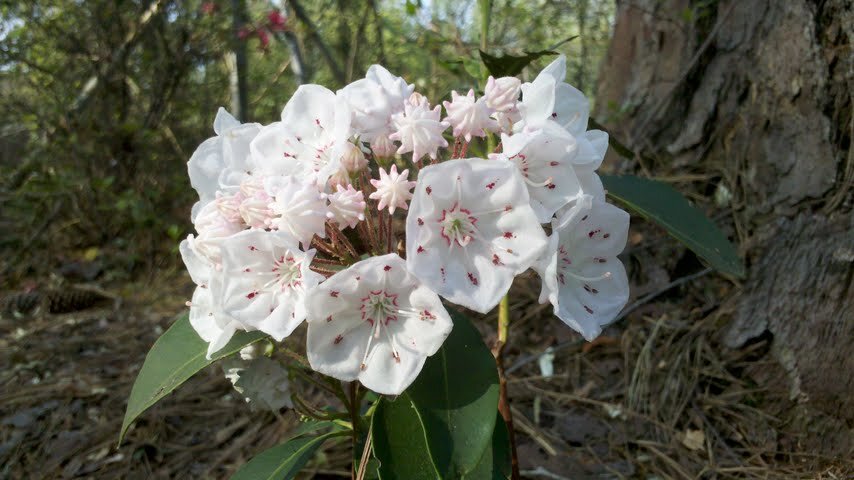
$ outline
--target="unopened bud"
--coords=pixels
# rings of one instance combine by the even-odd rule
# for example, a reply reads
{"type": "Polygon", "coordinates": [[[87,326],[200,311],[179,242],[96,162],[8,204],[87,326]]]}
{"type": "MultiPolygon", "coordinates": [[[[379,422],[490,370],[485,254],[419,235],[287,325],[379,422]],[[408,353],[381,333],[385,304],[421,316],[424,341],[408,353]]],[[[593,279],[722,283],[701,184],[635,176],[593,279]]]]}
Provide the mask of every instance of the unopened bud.
{"type": "Polygon", "coordinates": [[[368,163],[363,153],[359,147],[353,143],[347,142],[344,153],[341,159],[341,165],[347,172],[354,173],[361,171],[366,167],[368,163]]]}
{"type": "Polygon", "coordinates": [[[484,93],[486,100],[487,106],[499,112],[506,112],[512,110],[517,103],[521,87],[521,81],[515,77],[502,77],[495,80],[491,75],[487,81],[486,87],[484,93]]]}

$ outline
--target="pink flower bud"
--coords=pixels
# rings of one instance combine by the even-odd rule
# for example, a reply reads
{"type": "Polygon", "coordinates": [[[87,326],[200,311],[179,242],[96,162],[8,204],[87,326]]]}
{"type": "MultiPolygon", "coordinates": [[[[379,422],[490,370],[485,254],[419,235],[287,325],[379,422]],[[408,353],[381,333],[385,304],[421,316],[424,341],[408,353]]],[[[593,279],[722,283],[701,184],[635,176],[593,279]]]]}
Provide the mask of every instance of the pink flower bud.
{"type": "Polygon", "coordinates": [[[363,153],[359,147],[353,143],[347,142],[344,153],[341,159],[341,165],[347,172],[352,173],[358,172],[367,167],[368,163],[363,153]]]}
{"type": "Polygon", "coordinates": [[[515,77],[503,77],[496,79],[490,76],[487,82],[486,87],[484,92],[487,106],[499,112],[508,112],[514,109],[518,100],[521,88],[521,81],[515,77]]]}

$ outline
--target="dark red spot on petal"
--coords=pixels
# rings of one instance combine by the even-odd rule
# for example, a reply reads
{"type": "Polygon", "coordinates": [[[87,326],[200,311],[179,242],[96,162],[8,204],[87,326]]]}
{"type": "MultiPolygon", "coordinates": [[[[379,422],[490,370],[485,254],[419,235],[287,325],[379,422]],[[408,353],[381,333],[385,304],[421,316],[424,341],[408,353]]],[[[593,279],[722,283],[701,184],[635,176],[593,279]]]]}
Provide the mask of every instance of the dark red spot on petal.
{"type": "Polygon", "coordinates": [[[424,224],[424,223],[423,219],[419,217],[418,219],[417,217],[417,222],[419,226],[425,225],[424,224]]]}
{"type": "Polygon", "coordinates": [[[339,291],[334,291],[334,290],[330,292],[330,296],[332,297],[336,297],[337,298],[339,294],[339,291]]]}
{"type": "Polygon", "coordinates": [[[499,266],[504,265],[497,254],[493,254],[492,261],[493,264],[497,266],[499,266]]]}
{"type": "Polygon", "coordinates": [[[603,236],[604,239],[606,239],[610,237],[610,234],[609,233],[605,233],[603,236]]]}
{"type": "Polygon", "coordinates": [[[432,188],[429,186],[427,186],[425,190],[428,195],[430,195],[432,192],[432,188]]]}
{"type": "Polygon", "coordinates": [[[422,253],[426,250],[422,247],[424,246],[418,246],[417,250],[415,251],[418,253],[422,253]]]}
{"type": "Polygon", "coordinates": [[[473,273],[469,272],[467,275],[469,280],[473,285],[477,286],[479,283],[478,279],[477,278],[473,273]]]}
{"type": "Polygon", "coordinates": [[[343,337],[342,335],[338,335],[334,340],[333,344],[334,343],[336,345],[340,343],[343,339],[343,337]]]}
{"type": "Polygon", "coordinates": [[[584,304],[584,308],[589,314],[593,314],[594,312],[589,306],[585,305],[584,304]]]}
{"type": "Polygon", "coordinates": [[[503,237],[509,239],[514,238],[514,236],[512,232],[504,232],[503,235],[503,237]]]}
{"type": "Polygon", "coordinates": [[[384,271],[390,271],[392,267],[390,265],[386,265],[385,267],[384,265],[384,271]]]}
{"type": "Polygon", "coordinates": [[[257,292],[250,292],[250,293],[246,295],[246,298],[251,300],[252,299],[257,295],[257,292]]]}
{"type": "Polygon", "coordinates": [[[492,182],[488,184],[487,183],[486,188],[491,190],[492,189],[495,187],[496,183],[497,182],[492,182]]]}

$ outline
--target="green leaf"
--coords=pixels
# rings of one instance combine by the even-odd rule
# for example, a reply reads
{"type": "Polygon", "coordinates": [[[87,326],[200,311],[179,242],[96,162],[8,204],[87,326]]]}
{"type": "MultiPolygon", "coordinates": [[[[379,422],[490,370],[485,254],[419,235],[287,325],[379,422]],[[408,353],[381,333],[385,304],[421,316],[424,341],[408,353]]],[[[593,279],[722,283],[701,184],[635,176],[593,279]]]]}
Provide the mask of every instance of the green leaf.
{"type": "Polygon", "coordinates": [[[257,455],[244,465],[232,476],[229,480],[276,480],[293,479],[296,475],[314,455],[323,443],[330,438],[347,434],[347,432],[332,432],[316,437],[298,437],[271,448],[257,455]]]}
{"type": "Polygon", "coordinates": [[[201,339],[190,324],[188,315],[184,314],[157,340],[149,352],[132,388],[120,433],[119,444],[130,425],[141,413],[171,392],[197,372],[219,359],[234,353],[265,336],[262,332],[237,332],[225,347],[216,353],[210,361],[206,359],[208,344],[201,339]]]}
{"type": "Polygon", "coordinates": [[[479,332],[464,315],[451,311],[454,322],[454,328],[440,350],[428,360],[415,382],[405,391],[418,412],[425,431],[429,450],[435,464],[444,477],[457,478],[471,471],[476,465],[492,438],[499,395],[498,376],[494,357],[484,343],[479,332]]]}
{"type": "Polygon", "coordinates": [[[745,269],[735,247],[701,210],[691,205],[684,196],[667,184],[653,180],[632,176],[600,175],[609,196],[614,197],[633,211],[665,228],[669,233],[717,270],[739,277],[745,277],[745,269]]]}
{"type": "Polygon", "coordinates": [[[507,76],[517,76],[528,64],[541,57],[547,55],[556,55],[558,52],[547,50],[532,52],[525,52],[525,56],[514,56],[510,55],[494,56],[480,50],[480,57],[490,74],[497,78],[507,76]]]}
{"type": "Polygon", "coordinates": [[[478,464],[473,471],[464,477],[474,480],[505,480],[511,478],[511,450],[508,430],[504,421],[500,414],[497,414],[496,424],[494,430],[490,447],[485,450],[478,464]]]}
{"type": "Polygon", "coordinates": [[[374,417],[374,432],[376,456],[381,463],[381,478],[451,478],[460,478],[476,469],[482,457],[491,444],[495,427],[498,398],[498,379],[494,358],[483,342],[479,333],[464,315],[452,311],[454,328],[440,350],[428,360],[415,382],[394,403],[383,398],[374,417]],[[428,477],[411,477],[419,472],[424,473],[424,452],[431,466],[428,477]],[[416,443],[412,438],[420,438],[426,444],[416,443]],[[397,452],[402,447],[405,453],[397,452]],[[385,434],[387,438],[379,440],[385,434]]]}
{"type": "Polygon", "coordinates": [[[384,398],[380,400],[372,418],[373,449],[375,458],[380,462],[378,473],[381,480],[407,479],[412,480],[434,480],[440,477],[427,449],[425,434],[417,413],[408,397],[404,394],[393,401],[384,398]]]}

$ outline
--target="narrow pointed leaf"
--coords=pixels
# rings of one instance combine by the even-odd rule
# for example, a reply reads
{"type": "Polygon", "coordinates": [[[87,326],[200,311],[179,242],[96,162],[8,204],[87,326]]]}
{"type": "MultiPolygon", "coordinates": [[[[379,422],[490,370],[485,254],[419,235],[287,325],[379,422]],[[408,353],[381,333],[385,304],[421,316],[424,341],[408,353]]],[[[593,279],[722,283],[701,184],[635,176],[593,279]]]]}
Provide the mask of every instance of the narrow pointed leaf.
{"type": "Polygon", "coordinates": [[[343,435],[348,432],[333,432],[314,437],[298,437],[264,451],[253,458],[239,469],[229,480],[289,480],[294,478],[297,474],[315,454],[325,441],[333,437],[343,435]]]}
{"type": "Polygon", "coordinates": [[[120,433],[120,443],[129,426],[141,413],[168,394],[199,371],[219,359],[234,353],[246,346],[266,336],[261,332],[237,332],[226,346],[214,355],[210,361],[206,359],[208,344],[199,337],[190,324],[187,314],[179,317],[176,321],[155,343],[148,354],[132,388],[120,433]]]}
{"type": "Polygon", "coordinates": [[[667,232],[678,240],[717,270],[739,277],[745,277],[745,268],[735,247],[727,238],[701,210],[691,205],[684,196],[667,184],[653,180],[632,176],[600,175],[608,194],[624,204],[631,210],[664,228],[667,232]]]}

